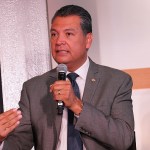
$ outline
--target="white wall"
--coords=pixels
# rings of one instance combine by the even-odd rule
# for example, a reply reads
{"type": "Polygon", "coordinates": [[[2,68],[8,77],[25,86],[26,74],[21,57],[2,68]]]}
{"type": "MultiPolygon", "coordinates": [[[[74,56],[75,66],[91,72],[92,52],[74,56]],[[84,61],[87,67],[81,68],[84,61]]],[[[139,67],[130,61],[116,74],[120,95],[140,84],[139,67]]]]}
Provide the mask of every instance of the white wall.
{"type": "Polygon", "coordinates": [[[150,51],[150,11],[149,7],[150,5],[150,1],[146,0],[129,0],[123,1],[115,0],[111,0],[103,1],[105,0],[100,0],[97,5],[99,8],[98,10],[97,8],[99,26],[100,46],[101,54],[100,52],[101,63],[107,65],[123,69],[126,68],[150,67],[149,55],[150,51]]]}
{"type": "MultiPolygon", "coordinates": [[[[91,1],[83,0],[82,1],[76,0],[66,0],[62,1],[58,0],[48,0],[49,16],[49,21],[56,10],[61,6],[68,4],[77,4],[87,9],[91,14],[93,18],[93,27],[94,41],[92,46],[89,52],[91,58],[98,63],[120,69],[141,68],[150,67],[150,63],[149,59],[150,53],[150,1],[148,0],[123,0],[125,1],[117,0],[89,0],[91,1]]],[[[150,141],[149,143],[150,136],[149,132],[150,120],[150,89],[144,89],[142,90],[134,90],[132,95],[133,100],[135,119],[135,124],[137,147],[138,150],[150,150],[150,141]]],[[[57,65],[53,61],[53,67],[57,65]]]]}

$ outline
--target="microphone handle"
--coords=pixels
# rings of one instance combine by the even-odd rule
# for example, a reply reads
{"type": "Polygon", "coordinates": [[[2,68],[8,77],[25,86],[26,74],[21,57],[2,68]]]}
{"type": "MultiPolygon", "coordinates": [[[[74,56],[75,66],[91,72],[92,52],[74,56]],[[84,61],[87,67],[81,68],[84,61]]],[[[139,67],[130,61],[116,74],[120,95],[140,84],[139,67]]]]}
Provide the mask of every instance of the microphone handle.
{"type": "MultiPolygon", "coordinates": [[[[58,99],[57,105],[58,115],[62,115],[63,113],[64,108],[64,104],[63,101],[59,100],[58,99]]],[[[58,80],[66,80],[66,73],[62,71],[63,72],[58,72],[58,80]]]]}

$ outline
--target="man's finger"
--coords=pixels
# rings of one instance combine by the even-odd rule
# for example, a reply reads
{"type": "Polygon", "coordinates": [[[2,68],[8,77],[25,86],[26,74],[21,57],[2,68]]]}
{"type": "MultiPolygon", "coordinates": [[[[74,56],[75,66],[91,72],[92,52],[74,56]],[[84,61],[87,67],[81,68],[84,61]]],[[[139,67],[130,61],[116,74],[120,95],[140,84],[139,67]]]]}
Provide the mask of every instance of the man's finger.
{"type": "Polygon", "coordinates": [[[21,115],[21,111],[19,110],[14,110],[16,111],[11,111],[11,113],[7,113],[7,116],[6,114],[2,116],[4,117],[1,117],[0,124],[1,125],[5,124],[16,118],[21,115]]]}
{"type": "Polygon", "coordinates": [[[1,131],[0,138],[1,143],[8,135],[10,133],[20,124],[20,121],[18,121],[13,124],[13,125],[9,127],[5,127],[1,128],[1,130],[0,133],[1,131]]]}
{"type": "Polygon", "coordinates": [[[0,120],[1,120],[7,116],[15,112],[17,112],[17,109],[13,108],[15,109],[11,109],[5,112],[0,114],[0,120]]]}

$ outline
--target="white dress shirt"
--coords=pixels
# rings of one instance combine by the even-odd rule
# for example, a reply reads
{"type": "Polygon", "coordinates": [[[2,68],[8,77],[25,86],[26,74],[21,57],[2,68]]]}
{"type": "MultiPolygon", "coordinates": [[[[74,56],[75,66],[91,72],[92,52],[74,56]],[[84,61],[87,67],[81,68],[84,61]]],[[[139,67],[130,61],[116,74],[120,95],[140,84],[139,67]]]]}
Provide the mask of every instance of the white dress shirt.
{"type": "MultiPolygon", "coordinates": [[[[64,108],[62,119],[61,129],[59,139],[57,146],[57,149],[55,150],[67,150],[67,129],[68,117],[68,113],[67,108],[64,108]]],[[[82,98],[84,90],[86,80],[87,74],[89,67],[89,58],[87,58],[86,62],[79,68],[74,72],[76,73],[80,76],[78,77],[77,77],[76,81],[79,87],[81,99],[82,101],[82,98]]],[[[83,145],[83,149],[86,150],[84,146],[83,145]]],[[[69,73],[68,71],[67,74],[69,73]]]]}
{"type": "Polygon", "coordinates": [[[0,150],[2,150],[4,142],[1,142],[0,145],[0,150]]]}

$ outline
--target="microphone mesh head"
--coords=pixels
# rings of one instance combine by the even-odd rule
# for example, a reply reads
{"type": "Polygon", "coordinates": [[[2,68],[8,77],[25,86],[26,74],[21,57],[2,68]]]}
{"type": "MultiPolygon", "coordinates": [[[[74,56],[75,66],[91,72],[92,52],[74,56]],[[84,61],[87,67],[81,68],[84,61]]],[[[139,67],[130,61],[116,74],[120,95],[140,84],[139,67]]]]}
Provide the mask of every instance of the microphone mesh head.
{"type": "Polygon", "coordinates": [[[67,66],[64,64],[59,64],[57,67],[57,72],[65,72],[66,74],[67,70],[67,66]]]}

